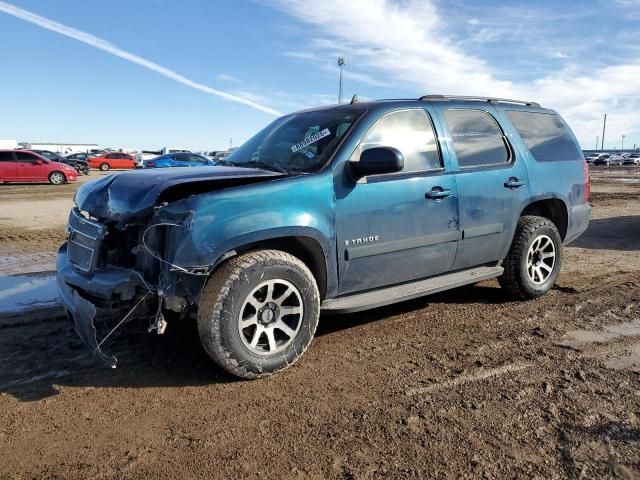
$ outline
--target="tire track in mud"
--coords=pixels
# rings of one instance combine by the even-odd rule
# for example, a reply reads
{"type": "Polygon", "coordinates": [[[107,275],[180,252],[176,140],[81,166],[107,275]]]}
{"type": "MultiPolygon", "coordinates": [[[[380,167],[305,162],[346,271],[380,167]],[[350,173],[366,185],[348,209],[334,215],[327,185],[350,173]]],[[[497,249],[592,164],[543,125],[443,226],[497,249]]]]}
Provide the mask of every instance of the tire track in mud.
{"type": "Polygon", "coordinates": [[[170,325],[165,336],[146,335],[144,321],[130,324],[109,348],[120,355],[120,367],[112,372],[88,357],[69,323],[61,318],[0,330],[0,359],[4,359],[0,383],[13,382],[0,398],[0,409],[7,413],[0,421],[0,435],[9,440],[0,450],[4,458],[13,459],[19,453],[30,455],[30,466],[19,469],[13,460],[0,467],[0,475],[16,471],[28,476],[54,475],[80,479],[93,475],[116,476],[126,471],[129,478],[163,475],[195,476],[204,469],[229,477],[249,477],[259,470],[269,478],[317,476],[321,478],[378,477],[409,478],[419,476],[557,477],[586,476],[604,479],[611,468],[635,470],[640,451],[634,436],[639,426],[632,414],[638,411],[638,376],[627,370],[607,370],[603,359],[557,345],[568,331],[597,328],[633,320],[637,310],[640,281],[634,274],[615,273],[595,288],[590,278],[561,277],[558,288],[541,298],[530,302],[511,302],[492,281],[361,314],[321,318],[318,336],[298,366],[263,381],[238,382],[214,368],[200,348],[194,325],[170,325]],[[70,459],[60,466],[54,459],[77,444],[63,438],[76,438],[96,450],[82,459],[70,459]],[[18,384],[26,379],[66,370],[70,374],[18,384]],[[105,446],[96,444],[96,433],[119,441],[105,446]],[[75,417],[75,412],[87,412],[89,420],[75,417]],[[290,460],[282,452],[293,452],[290,460]]]}

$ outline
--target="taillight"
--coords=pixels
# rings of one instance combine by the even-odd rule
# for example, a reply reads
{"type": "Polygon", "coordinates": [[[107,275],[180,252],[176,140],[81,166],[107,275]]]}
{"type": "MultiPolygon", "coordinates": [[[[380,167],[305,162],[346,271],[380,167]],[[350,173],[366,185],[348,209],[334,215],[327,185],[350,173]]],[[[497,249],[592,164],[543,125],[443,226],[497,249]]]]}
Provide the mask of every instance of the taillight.
{"type": "Polygon", "coordinates": [[[147,167],[155,167],[155,162],[147,162],[147,167]]]}
{"type": "Polygon", "coordinates": [[[591,184],[590,183],[589,165],[585,162],[583,162],[584,185],[584,198],[585,202],[589,202],[591,184]]]}

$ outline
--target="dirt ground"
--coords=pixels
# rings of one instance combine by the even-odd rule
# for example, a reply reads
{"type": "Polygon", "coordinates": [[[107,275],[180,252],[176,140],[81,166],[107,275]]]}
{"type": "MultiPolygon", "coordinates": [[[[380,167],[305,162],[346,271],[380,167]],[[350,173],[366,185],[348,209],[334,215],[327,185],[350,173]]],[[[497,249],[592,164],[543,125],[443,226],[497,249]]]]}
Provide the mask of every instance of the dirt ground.
{"type": "MultiPolygon", "coordinates": [[[[640,181],[640,169],[593,169],[593,219],[586,234],[565,249],[564,266],[556,288],[542,298],[527,302],[510,302],[494,281],[364,313],[321,318],[318,335],[301,361],[283,373],[257,381],[240,381],[215,368],[200,346],[193,323],[171,324],[164,336],[146,334],[145,322],[131,323],[116,336],[109,350],[119,353],[119,369],[110,370],[91,359],[58,308],[37,317],[0,318],[0,478],[269,478],[278,479],[461,478],[640,478],[640,181]]],[[[52,254],[64,236],[63,223],[26,230],[0,219],[0,267],[17,254],[52,254]]],[[[32,267],[38,260],[17,260],[5,273],[15,273],[32,267]]],[[[0,186],[2,212],[12,202],[0,186]]],[[[34,187],[15,187],[14,198],[34,187]]]]}

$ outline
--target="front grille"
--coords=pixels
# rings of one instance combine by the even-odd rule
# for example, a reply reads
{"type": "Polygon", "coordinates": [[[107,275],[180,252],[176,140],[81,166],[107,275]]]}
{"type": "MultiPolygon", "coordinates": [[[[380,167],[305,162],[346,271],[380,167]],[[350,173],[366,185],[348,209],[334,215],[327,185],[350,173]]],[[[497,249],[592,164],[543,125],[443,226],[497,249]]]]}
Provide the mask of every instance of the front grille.
{"type": "Polygon", "coordinates": [[[106,230],[105,226],[84,217],[77,208],[73,208],[69,216],[68,227],[69,232],[68,247],[68,253],[70,261],[80,270],[86,272],[90,272],[94,270],[98,261],[101,244],[106,230]]]}

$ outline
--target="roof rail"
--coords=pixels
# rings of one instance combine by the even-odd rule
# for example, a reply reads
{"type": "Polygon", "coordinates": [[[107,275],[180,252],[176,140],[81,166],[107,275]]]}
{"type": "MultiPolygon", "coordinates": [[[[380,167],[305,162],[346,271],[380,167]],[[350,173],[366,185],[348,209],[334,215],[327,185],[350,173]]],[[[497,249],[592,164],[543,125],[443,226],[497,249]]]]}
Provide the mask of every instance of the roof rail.
{"type": "Polygon", "coordinates": [[[455,100],[471,100],[482,101],[490,103],[507,103],[520,104],[528,106],[540,107],[540,104],[535,102],[510,99],[472,96],[444,95],[435,94],[431,95],[426,95],[419,98],[420,101],[432,101],[455,100]]]}

